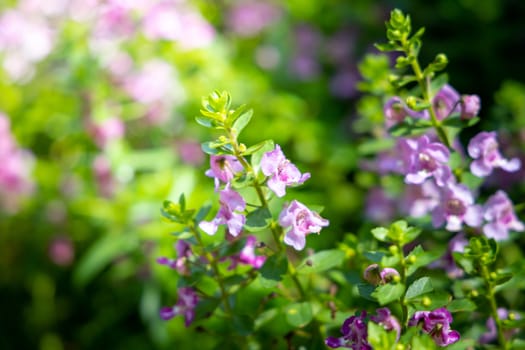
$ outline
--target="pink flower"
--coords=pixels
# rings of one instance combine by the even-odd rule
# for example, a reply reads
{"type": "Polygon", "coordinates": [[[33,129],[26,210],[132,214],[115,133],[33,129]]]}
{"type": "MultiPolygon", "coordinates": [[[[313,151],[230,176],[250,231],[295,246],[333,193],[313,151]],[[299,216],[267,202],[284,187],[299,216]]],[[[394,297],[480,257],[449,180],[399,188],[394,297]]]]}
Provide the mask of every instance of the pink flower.
{"type": "Polygon", "coordinates": [[[270,3],[259,1],[251,1],[249,2],[240,2],[234,5],[227,16],[227,25],[231,30],[240,36],[247,37],[251,37],[258,34],[277,20],[281,14],[281,9],[270,3]]]}
{"type": "Polygon", "coordinates": [[[101,148],[105,148],[108,144],[114,140],[119,139],[123,137],[125,132],[125,127],[124,122],[120,119],[116,117],[112,117],[106,119],[101,122],[97,123],[93,123],[89,128],[91,134],[94,139],[95,143],[101,148]]]}
{"type": "Polygon", "coordinates": [[[221,182],[228,184],[234,179],[236,175],[243,171],[243,166],[236,157],[228,155],[210,155],[210,168],[205,173],[206,176],[215,178],[215,188],[218,189],[221,182]]]}
{"type": "Polygon", "coordinates": [[[408,116],[414,118],[421,118],[428,119],[428,111],[418,112],[410,109],[400,97],[394,96],[387,101],[384,106],[383,110],[385,118],[385,122],[387,129],[401,122],[408,116]]]}
{"type": "Polygon", "coordinates": [[[448,231],[455,232],[461,230],[463,222],[472,227],[477,227],[481,225],[482,219],[482,210],[480,206],[474,204],[474,199],[470,190],[464,185],[450,182],[442,190],[441,199],[438,206],[433,210],[432,217],[432,222],[435,227],[439,227],[446,221],[446,228],[448,231]]]}
{"type": "Polygon", "coordinates": [[[311,211],[303,204],[295,200],[293,200],[290,204],[285,206],[279,216],[279,223],[284,229],[289,229],[286,233],[284,239],[284,243],[291,246],[297,250],[301,250],[305,247],[306,239],[306,235],[310,233],[319,233],[322,228],[328,226],[329,221],[321,217],[315,212],[311,211]]]}
{"type": "Polygon", "coordinates": [[[303,184],[302,183],[311,177],[309,173],[301,174],[297,167],[288,160],[284,155],[279,145],[276,145],[274,150],[264,154],[261,160],[261,168],[264,175],[271,177],[268,181],[268,186],[278,197],[282,197],[285,195],[287,186],[303,184]]]}
{"type": "Polygon", "coordinates": [[[460,100],[460,96],[456,90],[447,84],[441,88],[435,96],[433,100],[433,108],[435,112],[437,120],[442,120],[448,117],[453,113],[460,113],[460,106],[459,104],[460,100]]]}
{"type": "Polygon", "coordinates": [[[450,154],[448,149],[442,144],[438,142],[431,142],[427,134],[414,139],[406,138],[400,140],[400,147],[401,155],[404,161],[405,171],[405,183],[412,184],[422,184],[428,177],[433,177],[439,187],[444,186],[446,182],[450,180],[451,176],[451,171],[447,164],[450,154]]]}
{"type": "Polygon", "coordinates": [[[198,303],[199,299],[195,291],[190,287],[183,287],[178,290],[178,300],[176,304],[172,307],[163,307],[160,311],[160,315],[163,320],[168,320],[176,316],[180,315],[184,316],[185,322],[185,326],[188,327],[195,318],[195,308],[198,303]]]}
{"type": "Polygon", "coordinates": [[[420,185],[411,185],[413,184],[406,185],[400,205],[402,212],[416,218],[421,217],[429,213],[439,204],[440,198],[440,191],[435,182],[431,180],[427,180],[420,185]]]}
{"type": "Polygon", "coordinates": [[[228,257],[231,261],[231,265],[227,268],[230,270],[235,268],[239,264],[250,265],[254,268],[257,269],[261,268],[266,260],[266,256],[259,256],[255,254],[255,250],[257,242],[256,236],[251,235],[247,237],[245,245],[239,253],[232,256],[228,257]]]}
{"type": "Polygon", "coordinates": [[[192,253],[190,244],[184,240],[178,240],[175,247],[177,254],[177,259],[172,259],[165,257],[160,257],[156,260],[158,264],[167,266],[178,271],[182,275],[188,275],[190,272],[187,263],[188,263],[188,259],[192,257],[192,253]]]}
{"type": "Polygon", "coordinates": [[[167,62],[159,60],[151,60],[144,65],[141,70],[128,76],[123,83],[124,90],[134,99],[138,102],[147,105],[174,99],[177,95],[181,95],[180,88],[176,83],[173,68],[167,62]]]}
{"type": "Polygon", "coordinates": [[[62,266],[66,266],[70,265],[73,261],[75,253],[74,246],[71,240],[66,236],[56,236],[50,241],[48,249],[48,254],[51,260],[57,265],[62,266]]]}
{"type": "Polygon", "coordinates": [[[396,317],[392,316],[390,310],[387,308],[381,308],[376,310],[377,316],[373,315],[369,318],[374,322],[379,324],[383,326],[385,330],[389,331],[394,330],[396,331],[396,341],[399,341],[400,336],[401,332],[401,326],[399,322],[396,317]]]}
{"type": "Polygon", "coordinates": [[[376,222],[386,223],[391,221],[394,217],[396,213],[396,206],[397,204],[395,199],[388,196],[383,189],[379,187],[376,187],[369,190],[366,197],[365,208],[365,213],[366,217],[376,222]]]}
{"type": "Polygon", "coordinates": [[[520,221],[519,221],[514,212],[513,205],[504,191],[499,190],[496,194],[492,195],[487,201],[484,206],[484,218],[487,222],[483,227],[483,231],[486,236],[498,240],[504,240],[508,238],[508,231],[512,230],[521,232],[525,230],[524,224],[520,221]]]}
{"type": "Polygon", "coordinates": [[[453,320],[449,311],[444,308],[440,308],[433,311],[417,311],[409,321],[409,326],[415,326],[422,325],[422,330],[433,338],[435,342],[438,346],[446,346],[457,342],[460,338],[460,334],[456,331],[450,329],[450,325],[453,320]]]}
{"type": "Polygon", "coordinates": [[[461,118],[464,119],[470,119],[478,115],[481,105],[479,104],[481,104],[479,96],[475,95],[463,95],[461,98],[461,118]]]}
{"type": "Polygon", "coordinates": [[[479,177],[487,176],[491,174],[494,168],[501,168],[507,171],[512,172],[519,170],[521,166],[520,159],[516,158],[509,160],[503,158],[499,151],[499,146],[496,137],[496,132],[481,132],[471,139],[468,145],[468,154],[475,160],[470,164],[470,169],[473,174],[479,177]]]}
{"type": "Polygon", "coordinates": [[[245,223],[246,219],[244,214],[238,213],[238,211],[242,211],[246,208],[246,203],[240,194],[228,187],[221,191],[220,192],[220,208],[215,218],[211,221],[201,221],[198,226],[206,233],[210,235],[214,235],[218,229],[218,225],[227,225],[230,234],[235,237],[239,235],[245,223]]]}
{"type": "Polygon", "coordinates": [[[98,191],[101,195],[107,198],[111,198],[113,196],[115,189],[115,180],[111,169],[111,165],[109,159],[105,155],[101,154],[94,159],[92,164],[92,168],[94,175],[98,191]]]}

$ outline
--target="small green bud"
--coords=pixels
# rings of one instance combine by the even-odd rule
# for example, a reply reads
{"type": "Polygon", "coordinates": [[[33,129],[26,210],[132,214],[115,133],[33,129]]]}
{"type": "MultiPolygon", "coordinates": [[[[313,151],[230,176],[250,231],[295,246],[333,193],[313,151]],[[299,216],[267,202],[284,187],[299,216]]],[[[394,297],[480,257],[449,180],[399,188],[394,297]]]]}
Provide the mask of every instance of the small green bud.
{"type": "Polygon", "coordinates": [[[241,153],[246,151],[246,149],[247,149],[245,144],[241,143],[239,146],[239,150],[241,153]]]}
{"type": "Polygon", "coordinates": [[[446,64],[448,63],[448,59],[446,55],[442,53],[441,53],[437,55],[435,59],[435,63],[440,64],[446,64]]]}
{"type": "Polygon", "coordinates": [[[396,255],[399,251],[398,247],[394,245],[392,245],[389,247],[389,251],[394,255],[396,255]]]}
{"type": "Polygon", "coordinates": [[[398,275],[394,275],[391,277],[391,281],[395,282],[393,283],[397,283],[401,282],[401,277],[398,275]]]}
{"type": "Polygon", "coordinates": [[[412,255],[407,258],[407,262],[410,264],[414,264],[416,262],[417,258],[416,256],[412,255]]]}
{"type": "Polygon", "coordinates": [[[405,17],[402,11],[398,9],[394,9],[391,13],[390,23],[394,26],[398,26],[403,24],[405,21],[405,17]]]}
{"type": "Polygon", "coordinates": [[[405,346],[402,344],[400,344],[398,343],[395,348],[395,350],[405,350],[405,346]]]}
{"type": "Polygon", "coordinates": [[[422,305],[426,307],[429,307],[430,306],[432,302],[430,298],[427,296],[426,296],[422,298],[422,305]]]}
{"type": "Polygon", "coordinates": [[[222,135],[220,136],[219,136],[218,140],[219,142],[224,144],[225,143],[228,141],[227,137],[223,135],[222,135]]]}
{"type": "Polygon", "coordinates": [[[512,321],[516,320],[516,314],[514,312],[510,312],[508,315],[508,319],[512,321]]]}
{"type": "Polygon", "coordinates": [[[498,276],[496,272],[492,272],[489,274],[489,278],[494,281],[497,280],[498,276]]]}
{"type": "Polygon", "coordinates": [[[388,81],[391,83],[392,83],[396,82],[399,78],[399,76],[394,74],[390,74],[388,77],[388,81]]]}
{"type": "Polygon", "coordinates": [[[479,292],[476,290],[471,290],[470,292],[470,296],[474,298],[477,298],[479,296],[479,292]]]}
{"type": "Polygon", "coordinates": [[[408,96],[406,100],[406,103],[409,108],[414,109],[417,107],[417,101],[416,97],[412,96],[408,96]]]}

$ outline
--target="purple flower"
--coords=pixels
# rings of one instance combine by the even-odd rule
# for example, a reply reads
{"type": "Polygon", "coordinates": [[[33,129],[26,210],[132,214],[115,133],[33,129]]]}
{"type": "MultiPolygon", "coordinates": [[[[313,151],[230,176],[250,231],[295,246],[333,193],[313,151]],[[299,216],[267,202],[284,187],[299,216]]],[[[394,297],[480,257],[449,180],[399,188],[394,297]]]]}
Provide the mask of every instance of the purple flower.
{"type": "Polygon", "coordinates": [[[504,191],[499,190],[487,200],[484,206],[484,218],[487,222],[483,227],[483,231],[486,236],[498,240],[504,240],[508,238],[508,231],[512,230],[521,232],[525,230],[524,224],[520,221],[519,221],[514,212],[512,203],[504,191]]]}
{"type": "Polygon", "coordinates": [[[382,188],[378,187],[369,190],[367,194],[365,206],[365,213],[366,217],[376,222],[380,222],[385,223],[392,221],[395,215],[396,209],[396,200],[388,196],[382,188]]]}
{"type": "Polygon", "coordinates": [[[443,186],[451,177],[451,171],[447,164],[450,154],[448,149],[442,144],[438,142],[431,142],[427,134],[414,139],[405,138],[400,140],[400,147],[405,167],[405,183],[412,184],[422,184],[428,178],[433,176],[438,186],[443,186]]]}
{"type": "Polygon", "coordinates": [[[428,119],[428,112],[424,111],[420,112],[415,111],[409,108],[403,100],[399,96],[394,96],[387,101],[384,106],[383,110],[385,117],[385,122],[387,129],[401,122],[408,116],[415,118],[421,118],[428,119]]]}
{"type": "Polygon", "coordinates": [[[460,111],[460,96],[456,90],[449,85],[447,84],[441,88],[435,96],[433,100],[433,108],[435,112],[437,120],[442,120],[446,118],[453,113],[459,113],[460,111]]]}
{"type": "Polygon", "coordinates": [[[396,269],[390,268],[384,268],[380,270],[378,264],[375,263],[368,266],[365,270],[363,274],[364,279],[373,285],[385,284],[389,283],[401,275],[399,273],[396,269]]]}
{"type": "Polygon", "coordinates": [[[94,123],[91,125],[89,127],[90,132],[96,144],[101,148],[105,148],[108,144],[114,140],[120,139],[124,136],[125,130],[125,126],[124,122],[120,119],[116,117],[111,117],[99,123],[94,123]]]}
{"type": "MultiPolygon", "coordinates": [[[[487,331],[480,336],[479,341],[480,344],[486,344],[491,342],[497,338],[497,328],[493,317],[489,317],[486,323],[487,331]]],[[[503,308],[497,308],[498,318],[501,320],[505,320],[509,318],[509,313],[507,309],[503,308]]],[[[509,329],[504,332],[505,337],[508,341],[511,337],[518,332],[518,329],[509,329]]],[[[516,314],[516,319],[520,319],[519,314],[516,314]]]]}
{"type": "Polygon", "coordinates": [[[279,224],[284,228],[289,228],[284,238],[284,243],[293,247],[297,250],[302,250],[305,246],[306,240],[305,238],[308,233],[319,233],[322,228],[328,226],[329,221],[323,218],[316,213],[310,210],[303,204],[295,200],[293,200],[289,205],[285,205],[279,217],[279,224]]]}
{"type": "Polygon", "coordinates": [[[496,132],[481,132],[471,139],[468,145],[468,154],[475,160],[470,164],[470,169],[473,174],[479,177],[487,176],[492,173],[494,168],[501,168],[507,171],[512,172],[516,171],[520,169],[521,163],[517,157],[510,160],[507,160],[503,158],[499,151],[499,146],[496,139],[496,132]]]}
{"type": "Polygon", "coordinates": [[[302,183],[311,177],[309,173],[301,174],[297,167],[288,160],[284,155],[279,145],[276,145],[274,151],[266,152],[263,156],[260,163],[263,174],[270,177],[268,181],[268,186],[278,197],[282,197],[285,195],[287,186],[303,184],[302,183]]]}
{"type": "Polygon", "coordinates": [[[326,338],[325,343],[328,347],[335,348],[343,347],[355,350],[373,350],[367,340],[368,332],[367,333],[366,312],[363,310],[359,316],[351,316],[345,320],[341,328],[342,337],[337,338],[331,337],[326,338]]]}
{"type": "Polygon", "coordinates": [[[210,168],[205,173],[206,176],[215,178],[215,186],[217,190],[221,181],[227,184],[231,183],[230,182],[235,176],[237,174],[243,170],[242,164],[238,161],[236,157],[229,155],[210,155],[210,168]]]}
{"type": "Polygon", "coordinates": [[[163,307],[160,311],[160,315],[163,320],[168,320],[178,315],[183,315],[185,320],[185,326],[188,327],[194,319],[195,315],[195,308],[199,300],[199,299],[195,291],[190,287],[183,287],[178,290],[178,300],[176,304],[172,307],[163,307]]]}
{"type": "Polygon", "coordinates": [[[453,320],[449,311],[445,308],[440,308],[433,311],[417,311],[409,321],[409,326],[415,326],[422,325],[422,330],[433,338],[437,345],[442,346],[446,346],[457,342],[460,338],[460,334],[456,331],[450,329],[450,324],[453,320]]]}
{"type": "Polygon", "coordinates": [[[475,95],[463,95],[461,98],[461,118],[464,119],[470,119],[478,115],[481,106],[480,105],[480,100],[479,96],[475,95]]]}
{"type": "Polygon", "coordinates": [[[156,260],[160,265],[164,265],[176,270],[182,275],[189,275],[189,270],[187,264],[188,260],[192,255],[191,246],[184,240],[178,240],[175,247],[177,254],[177,259],[172,259],[165,257],[160,257],[156,260]]]}
{"type": "Polygon", "coordinates": [[[401,326],[399,322],[396,317],[392,316],[390,310],[386,308],[381,308],[376,310],[377,316],[373,315],[369,318],[374,322],[379,324],[383,326],[385,330],[389,331],[394,330],[396,331],[396,341],[398,341],[401,333],[401,326]]]}
{"type": "Polygon", "coordinates": [[[431,267],[443,269],[447,272],[447,275],[451,278],[458,278],[464,275],[464,271],[456,265],[453,255],[454,252],[463,252],[465,248],[469,243],[464,233],[459,233],[452,238],[449,242],[447,251],[443,257],[435,263],[430,265],[431,267]]]}
{"type": "Polygon", "coordinates": [[[421,217],[429,213],[439,204],[440,196],[440,192],[434,181],[428,180],[420,185],[414,185],[410,184],[405,186],[405,190],[400,204],[401,211],[415,218],[421,217]]]}
{"type": "Polygon", "coordinates": [[[264,263],[266,259],[266,256],[256,256],[255,251],[257,241],[255,236],[250,236],[247,237],[246,243],[242,250],[238,254],[228,257],[231,261],[231,265],[227,268],[230,270],[235,268],[239,263],[247,265],[251,265],[253,268],[257,269],[261,268],[264,263]]]}
{"type": "Polygon", "coordinates": [[[205,232],[210,235],[214,235],[218,229],[218,225],[226,224],[230,234],[235,237],[239,235],[245,223],[246,219],[244,215],[234,211],[242,211],[246,208],[246,203],[240,194],[228,187],[221,191],[220,192],[220,208],[215,218],[211,221],[201,221],[198,226],[205,232]]]}
{"type": "Polygon", "coordinates": [[[450,182],[442,190],[441,199],[438,206],[433,210],[432,217],[433,227],[439,227],[446,221],[446,230],[453,232],[459,231],[462,227],[463,222],[472,227],[477,227],[481,225],[482,219],[482,209],[479,205],[474,205],[474,199],[470,190],[464,185],[450,182]]]}

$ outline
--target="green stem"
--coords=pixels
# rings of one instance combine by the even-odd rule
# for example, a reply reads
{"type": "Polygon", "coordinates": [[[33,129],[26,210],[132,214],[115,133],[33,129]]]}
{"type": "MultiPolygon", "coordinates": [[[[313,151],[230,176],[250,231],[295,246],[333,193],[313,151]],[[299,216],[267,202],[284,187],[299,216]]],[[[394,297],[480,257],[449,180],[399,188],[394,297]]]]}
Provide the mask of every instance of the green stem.
{"type": "Polygon", "coordinates": [[[499,344],[503,350],[509,349],[507,341],[503,332],[502,324],[497,311],[497,305],[494,290],[494,286],[490,278],[490,273],[485,265],[481,265],[481,274],[483,279],[484,279],[487,290],[487,298],[489,302],[490,306],[491,315],[494,320],[496,327],[497,331],[497,335],[499,344]]]}
{"type": "MultiPolygon", "coordinates": [[[[265,196],[261,185],[257,179],[257,175],[248,161],[243,157],[237,140],[234,134],[230,128],[227,128],[226,131],[231,141],[232,146],[234,151],[234,154],[237,159],[243,166],[248,174],[252,176],[253,180],[253,186],[256,191],[257,195],[262,207],[269,210],[268,202],[265,196]]],[[[278,253],[282,251],[282,246],[280,242],[280,231],[275,225],[271,224],[270,229],[277,248],[278,253]]]]}
{"type": "Polygon", "coordinates": [[[406,39],[402,42],[404,50],[407,56],[411,56],[415,57],[411,61],[411,65],[414,72],[419,85],[422,91],[423,98],[425,103],[431,105],[428,109],[430,114],[431,122],[433,127],[436,131],[441,141],[447,148],[451,148],[451,145],[446,134],[446,133],[437,117],[432,104],[432,95],[430,91],[430,82],[428,78],[424,75],[418,62],[416,53],[411,53],[408,43],[406,39]]]}
{"type": "Polygon", "coordinates": [[[228,294],[225,287],[223,278],[221,274],[219,269],[218,262],[214,256],[210,252],[206,251],[205,247],[199,232],[193,224],[189,227],[197,241],[202,250],[205,257],[210,264],[214,273],[220,289],[221,297],[226,315],[230,318],[233,317],[232,307],[231,306],[228,298],[228,294]]]}
{"type": "MultiPolygon", "coordinates": [[[[407,271],[406,263],[403,252],[402,245],[398,243],[396,243],[396,245],[400,260],[401,269],[400,273],[401,283],[406,286],[407,284],[406,277],[406,269],[407,271]]],[[[401,307],[402,311],[402,323],[403,327],[408,327],[408,309],[406,304],[405,301],[406,289],[400,300],[401,307]]]]}

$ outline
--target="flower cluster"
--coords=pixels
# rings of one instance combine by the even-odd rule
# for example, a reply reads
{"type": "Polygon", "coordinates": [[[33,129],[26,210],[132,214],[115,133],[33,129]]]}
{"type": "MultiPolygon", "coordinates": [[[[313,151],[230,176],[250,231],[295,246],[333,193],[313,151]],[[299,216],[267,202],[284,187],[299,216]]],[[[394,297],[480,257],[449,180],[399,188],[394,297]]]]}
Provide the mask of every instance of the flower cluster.
{"type": "Polygon", "coordinates": [[[15,212],[18,208],[21,199],[29,195],[33,190],[34,186],[31,174],[33,163],[33,156],[29,151],[19,148],[18,144],[11,133],[9,118],[0,112],[0,162],[2,165],[0,168],[0,206],[8,212],[15,212]]]}
{"type": "Polygon", "coordinates": [[[433,338],[436,344],[440,346],[446,346],[456,342],[460,339],[460,335],[457,331],[449,329],[452,321],[452,317],[449,311],[444,308],[440,308],[433,311],[417,311],[409,321],[409,326],[421,326],[422,330],[433,338]]]}

